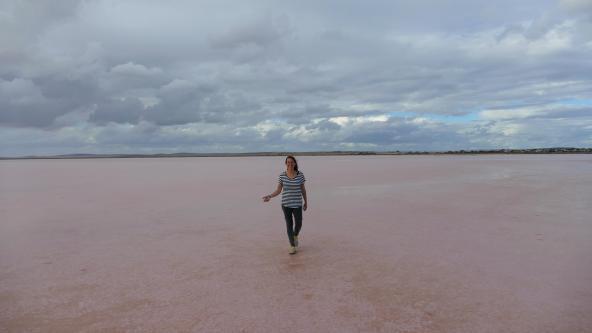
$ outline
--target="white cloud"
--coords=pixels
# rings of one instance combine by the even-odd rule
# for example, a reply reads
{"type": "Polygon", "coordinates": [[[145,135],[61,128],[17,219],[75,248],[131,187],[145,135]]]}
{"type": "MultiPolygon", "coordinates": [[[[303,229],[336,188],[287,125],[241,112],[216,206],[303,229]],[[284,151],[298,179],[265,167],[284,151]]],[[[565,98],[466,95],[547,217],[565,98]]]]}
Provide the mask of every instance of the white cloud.
{"type": "Polygon", "coordinates": [[[164,72],[158,67],[148,68],[140,64],[136,64],[132,62],[127,62],[129,63],[121,64],[117,65],[111,68],[110,72],[112,73],[124,75],[147,76],[160,75],[164,72]]]}

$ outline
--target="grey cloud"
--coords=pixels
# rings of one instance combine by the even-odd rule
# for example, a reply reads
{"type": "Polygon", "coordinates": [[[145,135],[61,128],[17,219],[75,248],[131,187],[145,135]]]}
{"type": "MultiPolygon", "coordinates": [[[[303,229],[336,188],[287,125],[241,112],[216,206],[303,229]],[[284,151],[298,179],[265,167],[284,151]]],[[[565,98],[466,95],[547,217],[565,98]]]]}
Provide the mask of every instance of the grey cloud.
{"type": "Polygon", "coordinates": [[[29,0],[5,0],[0,3],[0,40],[9,41],[9,44],[4,44],[2,48],[10,48],[11,46],[20,47],[30,38],[34,38],[39,32],[44,30],[48,26],[68,19],[75,15],[80,0],[63,0],[50,2],[29,0]]]}
{"type": "Polygon", "coordinates": [[[9,81],[0,80],[0,124],[11,126],[22,126],[26,127],[30,126],[47,127],[51,125],[55,118],[83,107],[86,101],[85,97],[92,95],[87,88],[88,82],[78,82],[78,83],[58,81],[61,84],[53,85],[57,82],[49,78],[41,79],[37,82],[27,79],[19,79],[17,78],[9,81]],[[70,95],[75,96],[71,99],[70,95]]]}
{"type": "Polygon", "coordinates": [[[573,109],[563,110],[559,110],[550,112],[545,116],[548,118],[567,118],[575,120],[579,118],[590,118],[590,115],[592,115],[592,107],[578,107],[573,109]]]}
{"type": "Polygon", "coordinates": [[[136,98],[125,98],[123,99],[106,100],[98,104],[96,108],[89,117],[89,121],[98,124],[104,124],[109,122],[128,123],[136,124],[141,119],[144,108],[140,100],[136,98]]]}
{"type": "Polygon", "coordinates": [[[284,141],[284,135],[286,134],[285,130],[281,129],[275,129],[267,132],[264,136],[264,137],[268,143],[269,142],[276,144],[281,143],[284,141]]]}
{"type": "Polygon", "coordinates": [[[347,110],[336,108],[326,104],[308,104],[306,103],[300,106],[289,108],[281,112],[273,113],[278,117],[284,119],[287,123],[297,125],[308,124],[316,118],[331,117],[355,116],[364,115],[368,116],[371,115],[384,114],[383,110],[360,111],[352,110],[347,110]]]}
{"type": "Polygon", "coordinates": [[[592,141],[592,117],[588,117],[584,119],[525,119],[493,121],[482,123],[474,127],[469,135],[472,141],[482,146],[501,147],[505,148],[512,147],[522,147],[527,148],[564,146],[581,147],[589,146],[592,141]],[[501,133],[505,129],[516,129],[516,133],[501,133]]]}
{"type": "Polygon", "coordinates": [[[417,131],[420,131],[420,126],[400,121],[395,119],[388,122],[380,122],[366,123],[355,127],[355,131],[346,137],[344,141],[353,142],[357,142],[379,144],[386,144],[414,142],[418,138],[417,131]]]}
{"type": "Polygon", "coordinates": [[[158,75],[162,74],[162,70],[158,67],[152,68],[148,68],[140,64],[136,64],[132,62],[127,62],[129,63],[121,64],[117,65],[111,68],[110,72],[123,75],[149,77],[154,75],[158,75]]]}
{"type": "Polygon", "coordinates": [[[90,105],[100,96],[100,89],[98,79],[92,76],[74,77],[69,78],[65,75],[53,75],[51,76],[38,77],[34,81],[39,86],[45,97],[52,101],[56,102],[63,103],[64,107],[60,113],[63,114],[68,112],[75,108],[90,105]]]}
{"type": "Polygon", "coordinates": [[[592,2],[588,0],[560,0],[559,2],[562,7],[568,11],[575,13],[585,13],[589,15],[592,14],[592,2]]]}
{"type": "Polygon", "coordinates": [[[316,129],[324,131],[335,131],[341,129],[341,126],[337,124],[326,119],[324,119],[319,122],[315,123],[310,123],[305,126],[305,128],[309,130],[314,129],[316,129]]]}
{"type": "Polygon", "coordinates": [[[212,47],[221,49],[232,48],[253,44],[262,47],[266,47],[271,44],[278,42],[282,38],[288,35],[290,32],[289,22],[286,17],[282,17],[272,18],[269,14],[262,17],[242,25],[233,26],[222,33],[210,36],[209,40],[212,47]]]}
{"type": "Polygon", "coordinates": [[[260,109],[260,105],[246,98],[241,94],[222,91],[210,86],[199,86],[189,81],[175,80],[160,88],[156,95],[159,100],[158,104],[146,108],[143,119],[154,122],[160,125],[175,125],[195,122],[218,123],[231,123],[244,121],[244,117],[251,117],[260,109]]]}
{"type": "MultiPolygon", "coordinates": [[[[254,3],[182,0],[174,4],[134,0],[118,1],[117,12],[109,1],[59,1],[49,4],[32,1],[2,1],[0,7],[0,126],[9,131],[34,127],[42,128],[40,137],[60,136],[60,127],[79,126],[90,132],[118,134],[116,142],[102,143],[125,151],[126,134],[136,149],[188,147],[192,136],[170,136],[168,130],[185,125],[208,135],[194,137],[197,147],[215,147],[215,140],[228,149],[278,147],[305,144],[316,147],[342,147],[342,142],[378,147],[437,147],[436,140],[447,146],[508,144],[510,123],[522,140],[545,140],[534,134],[538,129],[523,122],[529,119],[546,130],[568,131],[570,119],[586,120],[587,107],[559,109],[525,119],[501,120],[487,126],[474,122],[459,129],[443,122],[428,127],[410,122],[367,123],[340,127],[326,118],[392,114],[401,111],[422,115],[463,115],[489,109],[560,103],[567,100],[592,100],[591,53],[592,29],[588,1],[561,0],[562,11],[556,11],[556,2],[528,0],[517,3],[510,0],[487,4],[466,0],[440,2],[424,0],[409,2],[378,1],[370,4],[353,1],[328,2],[308,1],[281,3],[270,1],[254,3]],[[293,141],[289,129],[271,129],[262,135],[255,126],[267,120],[279,121],[289,128],[310,131],[307,141],[293,141]],[[150,141],[144,141],[143,132],[127,130],[148,124],[155,126],[150,141]],[[530,129],[521,135],[518,129],[530,129]]],[[[565,137],[570,143],[583,145],[591,139],[583,127],[574,127],[574,137],[565,137]]],[[[45,141],[61,146],[66,144],[58,139],[45,141]]]]}

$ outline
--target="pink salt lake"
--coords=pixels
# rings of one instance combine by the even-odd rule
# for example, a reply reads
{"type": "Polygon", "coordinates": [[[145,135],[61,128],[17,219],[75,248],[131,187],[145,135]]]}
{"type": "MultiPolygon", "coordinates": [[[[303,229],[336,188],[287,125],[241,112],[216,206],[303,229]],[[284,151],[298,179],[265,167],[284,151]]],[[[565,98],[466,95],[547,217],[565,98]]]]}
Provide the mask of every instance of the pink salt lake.
{"type": "Polygon", "coordinates": [[[298,157],[299,164],[307,179],[309,209],[304,214],[300,252],[290,257],[279,196],[264,204],[260,197],[275,190],[279,173],[284,170],[283,157],[38,160],[0,160],[0,332],[480,332],[592,332],[592,155],[478,155],[474,156],[380,156],[298,157]]]}

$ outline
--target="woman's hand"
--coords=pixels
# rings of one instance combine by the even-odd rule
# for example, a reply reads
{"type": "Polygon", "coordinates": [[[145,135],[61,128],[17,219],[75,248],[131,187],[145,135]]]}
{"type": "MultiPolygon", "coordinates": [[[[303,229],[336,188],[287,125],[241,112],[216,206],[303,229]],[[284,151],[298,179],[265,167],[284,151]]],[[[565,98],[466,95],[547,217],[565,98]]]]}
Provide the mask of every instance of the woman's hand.
{"type": "Polygon", "coordinates": [[[267,195],[263,197],[262,198],[264,202],[267,202],[272,198],[268,195],[267,195]]]}
{"type": "Polygon", "coordinates": [[[308,210],[307,209],[307,204],[305,201],[303,208],[304,211],[308,210]]]}

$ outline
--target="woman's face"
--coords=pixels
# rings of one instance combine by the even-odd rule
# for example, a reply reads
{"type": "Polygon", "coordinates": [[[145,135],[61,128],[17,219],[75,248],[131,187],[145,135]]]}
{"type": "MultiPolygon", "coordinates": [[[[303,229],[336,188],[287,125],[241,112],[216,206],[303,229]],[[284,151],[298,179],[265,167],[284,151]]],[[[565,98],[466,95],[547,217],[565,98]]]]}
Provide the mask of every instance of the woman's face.
{"type": "Polygon", "coordinates": [[[287,169],[292,170],[294,169],[296,164],[294,160],[290,158],[288,158],[285,163],[286,163],[287,169]]]}

